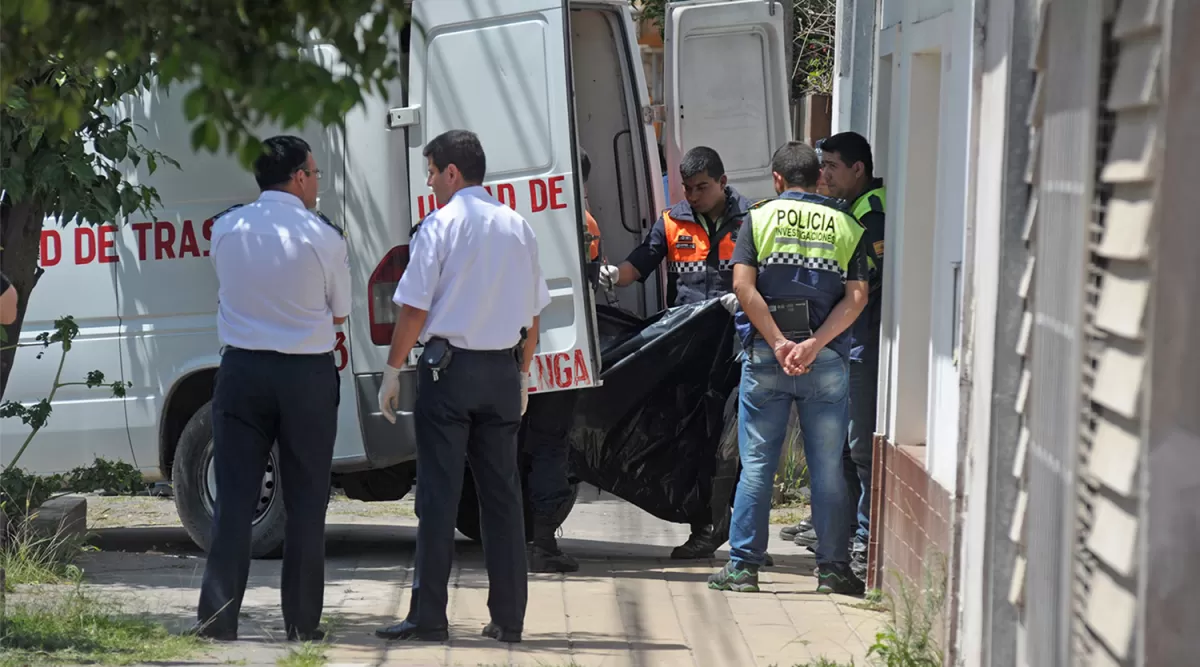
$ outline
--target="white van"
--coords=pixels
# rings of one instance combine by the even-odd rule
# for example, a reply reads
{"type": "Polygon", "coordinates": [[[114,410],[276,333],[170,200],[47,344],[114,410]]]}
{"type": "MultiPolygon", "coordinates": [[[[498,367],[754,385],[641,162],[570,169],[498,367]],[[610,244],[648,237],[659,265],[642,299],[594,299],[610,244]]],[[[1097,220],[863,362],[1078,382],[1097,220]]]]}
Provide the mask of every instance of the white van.
{"type": "MultiPolygon", "coordinates": [[[[407,80],[394,81],[386,100],[375,96],[346,116],[343,126],[304,132],[323,174],[318,208],[346,233],[355,288],[352,315],[338,332],[335,359],[343,379],[333,481],[354,499],[399,500],[413,486],[416,454],[411,411],[416,376],[402,375],[402,412],[394,426],[380,416],[375,400],[395,315],[390,297],[406,265],[411,227],[436,205],[426,186],[422,145],[445,129],[464,128],[478,132],[488,158],[488,188],[526,217],[536,232],[552,303],[543,313],[531,393],[595,387],[600,370],[595,319],[595,295],[585,281],[584,201],[577,146],[587,149],[593,166],[588,185],[590,208],[601,227],[604,255],[618,262],[646,235],[664,203],[653,121],[665,120],[668,162],[677,165],[682,148],[709,144],[721,153],[732,184],[750,198],[772,196],[769,161],[773,149],[790,138],[782,4],[776,0],[701,0],[672,4],[666,24],[667,104],[650,107],[629,0],[414,0],[411,27],[394,36],[408,52],[407,80]]],[[[102,457],[132,462],[151,480],[172,480],[182,522],[196,543],[206,548],[214,493],[209,402],[220,357],[215,325],[217,285],[208,252],[213,215],[258,196],[254,180],[231,157],[192,152],[180,102],[187,86],[130,99],[123,111],[142,127],[144,143],[178,160],[182,168],[161,167],[151,175],[144,164],[129,176],[156,186],[163,203],[154,220],[134,218],[97,227],[62,226],[47,219],[41,242],[42,277],[30,301],[21,340],[30,341],[61,315],[74,315],[81,330],[64,368],[64,379],[82,378],[92,368],[133,384],[123,400],[75,385],[59,391],[52,418],[20,463],[37,474],[64,471],[102,457]]],[[[57,361],[26,347],[18,354],[5,398],[31,403],[47,395],[57,361]]],[[[277,466],[265,476],[254,532],[254,555],[277,554],[284,535],[277,466]]],[[[663,308],[662,275],[616,293],[622,307],[643,315],[663,308]]],[[[27,433],[20,424],[4,423],[2,451],[13,452],[27,433]]],[[[478,536],[477,503],[464,500],[460,530],[478,536]]],[[[316,45],[312,54],[333,69],[339,67],[333,47],[316,45]]],[[[683,197],[677,172],[670,174],[674,201],[683,197]]]]}

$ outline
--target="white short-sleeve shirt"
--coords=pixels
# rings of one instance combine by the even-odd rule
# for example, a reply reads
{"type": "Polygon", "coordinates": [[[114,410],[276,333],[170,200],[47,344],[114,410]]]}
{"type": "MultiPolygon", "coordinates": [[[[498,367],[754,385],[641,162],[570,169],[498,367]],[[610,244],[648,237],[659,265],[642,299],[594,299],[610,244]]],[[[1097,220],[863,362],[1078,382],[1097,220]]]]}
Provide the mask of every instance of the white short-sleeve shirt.
{"type": "Polygon", "coordinates": [[[264,191],[256,201],[229,211],[213,222],[210,253],[219,283],[217,327],[220,344],[255,350],[267,350],[290,354],[315,354],[331,352],[335,343],[333,318],[350,316],[350,282],[347,244],[339,231],[306,208],[298,197],[280,191],[264,191]]]}
{"type": "Polygon", "coordinates": [[[514,347],[520,340],[520,329],[527,326],[551,301],[539,262],[537,242],[531,227],[519,214],[497,200],[482,187],[474,186],[459,191],[443,206],[423,220],[410,246],[410,261],[394,293],[393,302],[430,312],[418,340],[425,344],[431,337],[443,337],[456,347],[475,350],[498,350],[514,347]]]}

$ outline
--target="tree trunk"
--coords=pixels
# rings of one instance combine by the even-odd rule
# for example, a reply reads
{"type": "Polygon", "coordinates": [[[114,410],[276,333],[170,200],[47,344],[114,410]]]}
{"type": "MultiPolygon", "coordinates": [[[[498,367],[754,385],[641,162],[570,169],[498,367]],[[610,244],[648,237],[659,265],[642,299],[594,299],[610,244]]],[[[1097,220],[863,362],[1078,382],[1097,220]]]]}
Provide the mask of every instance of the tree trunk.
{"type": "MultiPolygon", "coordinates": [[[[19,298],[17,319],[5,328],[7,342],[4,347],[9,347],[18,342],[26,311],[28,299],[42,272],[39,265],[41,231],[45,216],[43,207],[35,202],[9,205],[6,201],[0,208],[0,267],[16,289],[19,298]]],[[[5,349],[0,355],[0,399],[4,396],[15,356],[15,349],[5,349]]]]}

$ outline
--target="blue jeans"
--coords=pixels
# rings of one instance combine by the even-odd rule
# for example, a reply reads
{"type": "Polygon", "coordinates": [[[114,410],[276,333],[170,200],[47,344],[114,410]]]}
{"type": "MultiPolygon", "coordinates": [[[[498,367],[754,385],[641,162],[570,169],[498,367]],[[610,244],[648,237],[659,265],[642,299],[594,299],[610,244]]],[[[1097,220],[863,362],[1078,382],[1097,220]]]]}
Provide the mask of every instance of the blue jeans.
{"type": "Polygon", "coordinates": [[[866,543],[869,535],[872,472],[873,438],[875,427],[878,369],[878,348],[869,346],[863,353],[861,360],[850,362],[849,380],[850,384],[849,433],[843,455],[844,472],[852,505],[849,511],[856,540],[866,543]],[[857,509],[853,504],[857,498],[857,509]]]}
{"type": "Polygon", "coordinates": [[[772,490],[792,405],[796,404],[811,481],[813,521],[818,540],[816,558],[818,565],[846,565],[849,561],[848,544],[851,530],[846,518],[851,509],[842,464],[842,454],[848,427],[849,372],[847,359],[830,349],[821,349],[807,374],[788,376],[765,341],[756,340],[750,353],[743,361],[740,389],[739,424],[739,447],[742,467],[735,497],[730,535],[731,560],[755,566],[763,565],[768,541],[772,490]]]}

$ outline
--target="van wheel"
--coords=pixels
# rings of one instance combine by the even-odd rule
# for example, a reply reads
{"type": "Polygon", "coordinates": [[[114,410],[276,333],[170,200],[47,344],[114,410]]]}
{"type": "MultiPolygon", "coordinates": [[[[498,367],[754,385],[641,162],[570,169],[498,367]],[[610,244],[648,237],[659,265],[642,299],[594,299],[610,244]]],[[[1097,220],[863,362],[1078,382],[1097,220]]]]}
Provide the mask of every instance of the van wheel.
{"type": "MultiPolygon", "coordinates": [[[[463,485],[456,521],[456,526],[459,532],[473,541],[481,543],[481,533],[478,495],[472,475],[468,469],[463,485]]],[[[532,507],[529,497],[525,475],[522,475],[522,483],[525,537],[526,542],[532,541],[533,537],[532,507]]],[[[567,506],[563,510],[563,516],[568,516],[578,497],[578,483],[571,482],[572,494],[567,506]]]]}
{"type": "MultiPolygon", "coordinates": [[[[189,420],[180,437],[172,468],[174,493],[178,514],[185,529],[193,541],[206,553],[210,547],[216,491],[215,472],[213,461],[212,401],[202,406],[189,420]]],[[[252,558],[277,558],[281,556],[286,522],[283,499],[279,491],[278,445],[272,448],[252,524],[251,551],[252,558]]]]}

